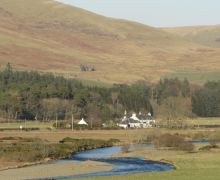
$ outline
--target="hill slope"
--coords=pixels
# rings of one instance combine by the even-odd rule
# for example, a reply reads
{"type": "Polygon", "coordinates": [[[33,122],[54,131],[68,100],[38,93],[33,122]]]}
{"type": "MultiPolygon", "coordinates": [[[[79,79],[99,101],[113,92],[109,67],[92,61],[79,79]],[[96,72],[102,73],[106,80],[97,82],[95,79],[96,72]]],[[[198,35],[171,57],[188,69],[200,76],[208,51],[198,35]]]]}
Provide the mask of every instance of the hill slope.
{"type": "Polygon", "coordinates": [[[170,33],[175,34],[179,36],[183,37],[187,40],[190,40],[197,43],[208,46],[218,48],[220,48],[220,25],[217,25],[213,26],[198,26],[186,27],[168,28],[167,28],[162,29],[170,33]]]}
{"type": "Polygon", "coordinates": [[[18,69],[37,70],[44,72],[51,72],[64,75],[70,77],[115,83],[130,83],[138,80],[145,79],[153,81],[158,80],[161,76],[181,70],[185,70],[195,72],[203,71],[210,72],[216,72],[220,71],[220,63],[218,60],[220,57],[220,51],[215,49],[194,43],[160,29],[147,26],[138,23],[104,17],[81,9],[66,5],[50,0],[0,0],[0,66],[10,62],[18,69]],[[95,66],[96,72],[81,72],[80,67],[81,64],[90,65],[95,66]]]}

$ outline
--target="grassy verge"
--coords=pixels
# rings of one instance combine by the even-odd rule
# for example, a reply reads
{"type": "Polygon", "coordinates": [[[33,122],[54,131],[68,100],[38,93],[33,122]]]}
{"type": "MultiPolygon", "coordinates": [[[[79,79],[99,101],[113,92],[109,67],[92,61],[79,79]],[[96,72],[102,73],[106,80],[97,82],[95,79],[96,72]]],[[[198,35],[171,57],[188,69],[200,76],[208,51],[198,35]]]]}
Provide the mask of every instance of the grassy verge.
{"type": "Polygon", "coordinates": [[[58,143],[49,143],[48,141],[42,140],[38,138],[31,138],[11,137],[5,137],[0,139],[0,161],[2,162],[29,163],[45,161],[59,159],[64,158],[69,156],[73,153],[90,149],[114,146],[112,145],[118,141],[113,139],[109,140],[101,140],[83,139],[79,139],[65,138],[61,141],[58,143]]]}
{"type": "Polygon", "coordinates": [[[23,122],[25,121],[17,122],[9,122],[11,121],[8,122],[0,123],[0,130],[9,129],[20,129],[20,125],[21,126],[24,128],[39,128],[40,130],[44,130],[53,129],[53,124],[52,120],[51,122],[45,122],[33,121],[29,121],[23,122]]]}
{"type": "Polygon", "coordinates": [[[220,125],[220,118],[197,118],[195,119],[190,119],[186,120],[187,124],[192,125],[198,126],[201,125],[220,125]]]}

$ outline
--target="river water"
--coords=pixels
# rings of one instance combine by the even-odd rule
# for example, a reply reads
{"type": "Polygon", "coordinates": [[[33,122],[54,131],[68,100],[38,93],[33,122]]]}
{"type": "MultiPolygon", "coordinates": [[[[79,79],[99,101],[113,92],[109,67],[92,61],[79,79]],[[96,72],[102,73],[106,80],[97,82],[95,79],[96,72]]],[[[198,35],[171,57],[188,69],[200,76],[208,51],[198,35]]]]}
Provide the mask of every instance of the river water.
{"type": "MultiPolygon", "coordinates": [[[[114,168],[110,171],[107,171],[95,173],[77,175],[61,177],[55,177],[55,179],[59,180],[73,178],[91,177],[100,176],[109,176],[116,175],[131,174],[148,172],[159,171],[167,171],[175,169],[173,165],[165,163],[147,160],[141,157],[112,157],[113,155],[118,153],[122,151],[122,148],[118,146],[114,146],[114,147],[103,148],[86,151],[75,154],[69,158],[61,161],[59,161],[56,163],[69,162],[67,161],[81,162],[89,160],[99,162],[103,162],[108,164],[112,166],[114,168]]],[[[148,146],[145,145],[147,149],[148,146]]]]}

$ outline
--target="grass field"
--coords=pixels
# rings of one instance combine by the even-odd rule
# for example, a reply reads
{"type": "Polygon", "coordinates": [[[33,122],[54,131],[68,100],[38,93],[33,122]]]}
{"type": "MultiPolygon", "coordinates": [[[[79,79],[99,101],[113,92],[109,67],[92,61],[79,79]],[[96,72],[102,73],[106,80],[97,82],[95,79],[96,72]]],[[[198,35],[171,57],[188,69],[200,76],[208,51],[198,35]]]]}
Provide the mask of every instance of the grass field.
{"type": "MultiPolygon", "coordinates": [[[[8,131],[0,131],[0,137],[5,137],[9,136],[16,137],[37,137],[48,140],[53,142],[57,142],[62,139],[66,137],[81,138],[106,139],[114,138],[115,139],[120,139],[124,143],[130,143],[142,141],[150,138],[156,135],[167,133],[175,133],[186,134],[190,138],[196,138],[201,136],[201,138],[207,138],[210,133],[214,131],[220,132],[220,129],[207,129],[209,128],[201,129],[202,128],[196,129],[179,129],[175,130],[175,129],[171,130],[167,129],[159,129],[155,128],[149,129],[112,130],[74,130],[72,133],[71,129],[61,130],[57,130],[52,126],[56,121],[46,122],[42,122],[34,121],[28,122],[21,121],[23,122],[7,123],[0,123],[0,129],[13,129],[18,128],[22,125],[23,128],[39,128],[41,131],[32,131],[28,132],[22,131],[16,131],[12,130],[8,131]]],[[[197,118],[195,119],[187,119],[186,124],[190,126],[209,125],[220,125],[220,118],[197,118]]]]}
{"type": "MultiPolygon", "coordinates": [[[[0,129],[3,128],[19,128],[21,124],[24,128],[26,126],[28,128],[36,128],[45,129],[53,127],[53,124],[57,121],[53,120],[49,121],[50,122],[33,121],[26,121],[14,122],[10,120],[11,121],[5,122],[8,120],[2,119],[0,120],[4,121],[3,120],[5,121],[0,123],[0,129]]],[[[186,123],[187,122],[191,124],[200,125],[220,125],[220,118],[210,117],[212,118],[202,118],[186,119],[186,123]]]]}
{"type": "Polygon", "coordinates": [[[96,87],[94,86],[99,87],[100,87],[110,88],[114,85],[110,83],[106,83],[101,81],[87,80],[82,79],[78,79],[83,85],[91,87],[96,87]]]}
{"type": "Polygon", "coordinates": [[[103,180],[101,179],[110,180],[134,180],[132,179],[140,180],[144,180],[148,179],[153,180],[206,180],[218,180],[220,175],[220,149],[204,152],[198,151],[194,153],[187,153],[179,151],[161,150],[144,150],[137,150],[133,152],[126,154],[126,156],[142,156],[148,159],[167,161],[173,163],[177,169],[172,171],[166,172],[160,172],[146,173],[131,175],[114,176],[110,177],[104,177],[88,178],[88,180],[103,180]]]}
{"type": "Polygon", "coordinates": [[[163,134],[168,133],[174,134],[177,133],[186,135],[189,139],[196,140],[200,140],[207,139],[213,134],[219,133],[220,131],[219,129],[200,129],[202,128],[196,129],[176,129],[172,130],[166,129],[161,129],[154,128],[150,129],[137,129],[131,130],[133,129],[127,130],[80,130],[75,131],[67,130],[54,130],[50,131],[46,130],[36,131],[28,131],[30,132],[22,131],[0,131],[0,138],[5,137],[26,137],[32,138],[30,137],[35,137],[47,140],[50,142],[57,142],[66,137],[76,138],[95,139],[101,139],[105,140],[113,138],[114,139],[119,139],[123,145],[124,144],[136,143],[140,142],[149,141],[156,136],[159,136],[163,134]]]}
{"type": "Polygon", "coordinates": [[[190,82],[197,83],[201,83],[199,84],[209,81],[219,81],[220,79],[220,71],[214,72],[209,71],[205,72],[202,72],[190,70],[179,70],[181,71],[177,71],[170,73],[167,74],[163,77],[166,78],[176,78],[176,77],[182,80],[185,78],[187,78],[190,82]]]}
{"type": "Polygon", "coordinates": [[[188,119],[187,122],[188,123],[192,125],[220,125],[220,118],[197,118],[195,119],[188,119]]]}
{"type": "MultiPolygon", "coordinates": [[[[129,175],[106,177],[103,179],[110,180],[134,180],[132,179],[143,180],[147,179],[156,180],[162,180],[160,179],[171,180],[217,180],[220,175],[220,151],[219,149],[208,151],[198,151],[198,144],[197,149],[194,153],[188,153],[181,151],[167,150],[145,149],[137,148],[139,149],[134,149],[127,154],[118,154],[121,156],[134,156],[143,157],[154,160],[160,161],[164,161],[169,162],[175,165],[178,169],[168,172],[160,172],[148,173],[129,175]]],[[[113,138],[120,139],[122,144],[128,144],[136,142],[136,143],[146,139],[166,133],[170,133],[172,134],[176,133],[185,134],[189,138],[193,139],[198,137],[198,139],[211,136],[214,132],[214,134],[220,134],[220,131],[217,129],[190,129],[182,130],[154,129],[138,129],[134,130],[87,130],[83,131],[59,130],[54,130],[50,131],[46,130],[29,132],[15,131],[6,131],[0,132],[0,137],[26,137],[39,138],[47,140],[51,143],[57,142],[66,137],[77,138],[108,139],[113,138]]],[[[211,120],[214,124],[219,124],[219,119],[196,119],[197,123],[204,124],[210,123],[211,120]]],[[[88,180],[102,180],[104,177],[97,177],[95,178],[88,178],[88,180]]],[[[38,122],[38,126],[43,128],[52,125],[50,124],[41,124],[40,126],[38,122]]],[[[34,127],[36,126],[35,122],[33,122],[28,124],[29,127],[34,127]]],[[[0,124],[1,128],[7,126],[7,122],[6,124],[0,124]]],[[[17,127],[18,123],[10,127],[17,127]]]]}
{"type": "Polygon", "coordinates": [[[21,125],[24,128],[40,128],[38,129],[43,130],[52,129],[53,127],[53,123],[55,122],[47,122],[31,121],[33,122],[28,121],[24,122],[26,121],[22,121],[20,122],[16,122],[14,123],[10,122],[4,123],[0,123],[0,130],[3,129],[13,129],[20,128],[21,125]]]}

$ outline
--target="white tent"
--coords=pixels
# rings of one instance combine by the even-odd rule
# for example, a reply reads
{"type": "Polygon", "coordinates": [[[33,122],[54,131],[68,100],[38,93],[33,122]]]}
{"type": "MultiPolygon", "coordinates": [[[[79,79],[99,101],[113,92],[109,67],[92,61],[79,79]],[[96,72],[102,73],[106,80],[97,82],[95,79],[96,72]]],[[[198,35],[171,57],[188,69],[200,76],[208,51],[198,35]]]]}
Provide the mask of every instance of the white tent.
{"type": "Polygon", "coordinates": [[[83,117],[82,120],[78,122],[78,125],[89,125],[87,123],[84,119],[83,117]]]}

